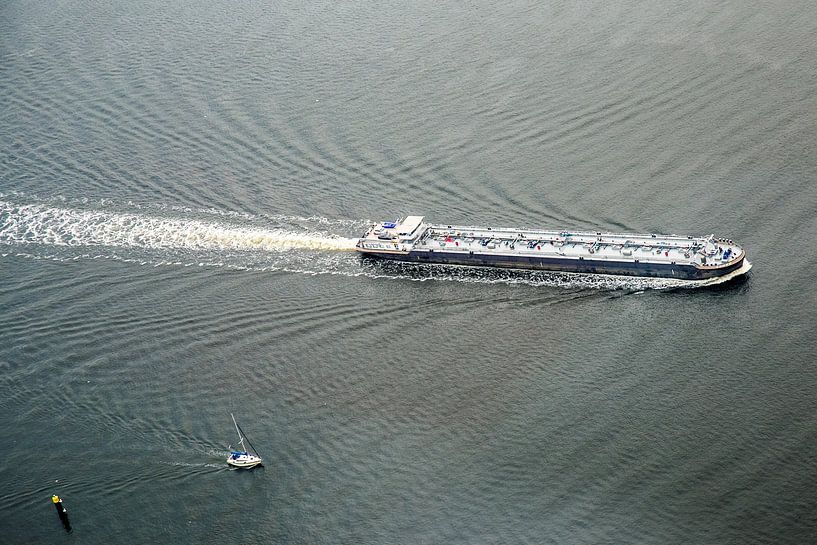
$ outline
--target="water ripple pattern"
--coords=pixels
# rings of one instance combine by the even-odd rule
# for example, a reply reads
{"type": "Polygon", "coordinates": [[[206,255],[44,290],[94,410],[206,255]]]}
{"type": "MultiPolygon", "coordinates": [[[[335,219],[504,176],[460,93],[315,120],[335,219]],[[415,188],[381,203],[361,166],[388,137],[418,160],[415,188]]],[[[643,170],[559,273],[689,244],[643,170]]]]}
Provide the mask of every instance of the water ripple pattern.
{"type": "Polygon", "coordinates": [[[70,543],[406,544],[813,543],[817,523],[817,440],[815,351],[817,243],[817,22],[813,3],[669,0],[494,2],[139,0],[3,0],[0,11],[0,543],[70,543]],[[360,256],[352,246],[370,222],[418,214],[435,223],[649,233],[715,234],[739,241],[754,268],[744,278],[698,289],[679,281],[385,262],[360,256]],[[229,471],[224,460],[236,440],[231,411],[265,459],[259,471],[229,471]],[[74,532],[66,536],[49,500],[55,492],[65,499],[74,532]]]}

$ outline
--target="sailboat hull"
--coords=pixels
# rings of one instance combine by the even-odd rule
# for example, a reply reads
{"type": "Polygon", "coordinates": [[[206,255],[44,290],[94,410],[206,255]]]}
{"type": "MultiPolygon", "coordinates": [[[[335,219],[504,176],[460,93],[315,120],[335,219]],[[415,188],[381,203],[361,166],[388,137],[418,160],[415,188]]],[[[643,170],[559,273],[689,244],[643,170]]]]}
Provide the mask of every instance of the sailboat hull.
{"type": "Polygon", "coordinates": [[[245,468],[247,469],[255,467],[261,464],[262,460],[260,457],[244,453],[246,454],[232,455],[225,461],[230,465],[239,468],[245,468]]]}

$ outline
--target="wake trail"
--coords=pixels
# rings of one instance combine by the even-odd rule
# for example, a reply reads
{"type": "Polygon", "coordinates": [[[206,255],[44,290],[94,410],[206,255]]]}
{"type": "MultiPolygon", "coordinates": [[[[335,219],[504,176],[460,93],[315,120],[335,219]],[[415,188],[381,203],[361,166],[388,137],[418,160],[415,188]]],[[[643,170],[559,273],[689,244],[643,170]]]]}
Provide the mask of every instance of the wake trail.
{"type": "Polygon", "coordinates": [[[353,251],[356,239],[320,232],[299,232],[278,228],[268,229],[189,219],[167,218],[141,214],[64,208],[41,204],[20,205],[0,200],[0,244],[33,244],[63,246],[100,246],[157,249],[264,251],[312,250],[321,251],[353,251]]]}

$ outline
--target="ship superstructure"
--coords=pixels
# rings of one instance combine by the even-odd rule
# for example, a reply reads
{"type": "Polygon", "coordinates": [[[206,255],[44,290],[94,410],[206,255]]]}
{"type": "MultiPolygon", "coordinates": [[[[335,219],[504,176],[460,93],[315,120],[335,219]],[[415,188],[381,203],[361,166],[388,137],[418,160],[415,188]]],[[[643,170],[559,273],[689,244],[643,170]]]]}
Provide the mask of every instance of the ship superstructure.
{"type": "Polygon", "coordinates": [[[745,251],[732,240],[711,236],[702,237],[652,234],[623,234],[596,232],[517,229],[427,224],[422,216],[409,216],[399,221],[374,224],[358,241],[356,251],[375,257],[409,262],[535,269],[565,272],[623,275],[701,280],[725,275],[744,268],[745,251]]]}

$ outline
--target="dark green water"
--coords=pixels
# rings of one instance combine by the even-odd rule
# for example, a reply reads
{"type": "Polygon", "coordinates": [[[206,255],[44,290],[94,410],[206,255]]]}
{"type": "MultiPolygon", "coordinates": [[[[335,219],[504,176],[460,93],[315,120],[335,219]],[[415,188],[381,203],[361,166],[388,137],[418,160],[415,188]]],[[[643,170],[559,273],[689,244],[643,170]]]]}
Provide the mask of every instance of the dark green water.
{"type": "Polygon", "coordinates": [[[0,9],[0,543],[406,543],[810,543],[817,532],[817,368],[815,364],[817,230],[817,16],[811,3],[600,2],[479,6],[436,2],[56,2],[9,0],[0,9]],[[666,282],[453,268],[385,265],[361,260],[348,248],[368,222],[412,213],[450,223],[718,235],[739,240],[755,267],[747,278],[713,288],[690,288],[666,282]],[[232,411],[266,460],[264,469],[231,472],[224,462],[234,434],[232,411]],[[49,501],[53,492],[64,497],[73,529],[66,534],[49,501]]]}

